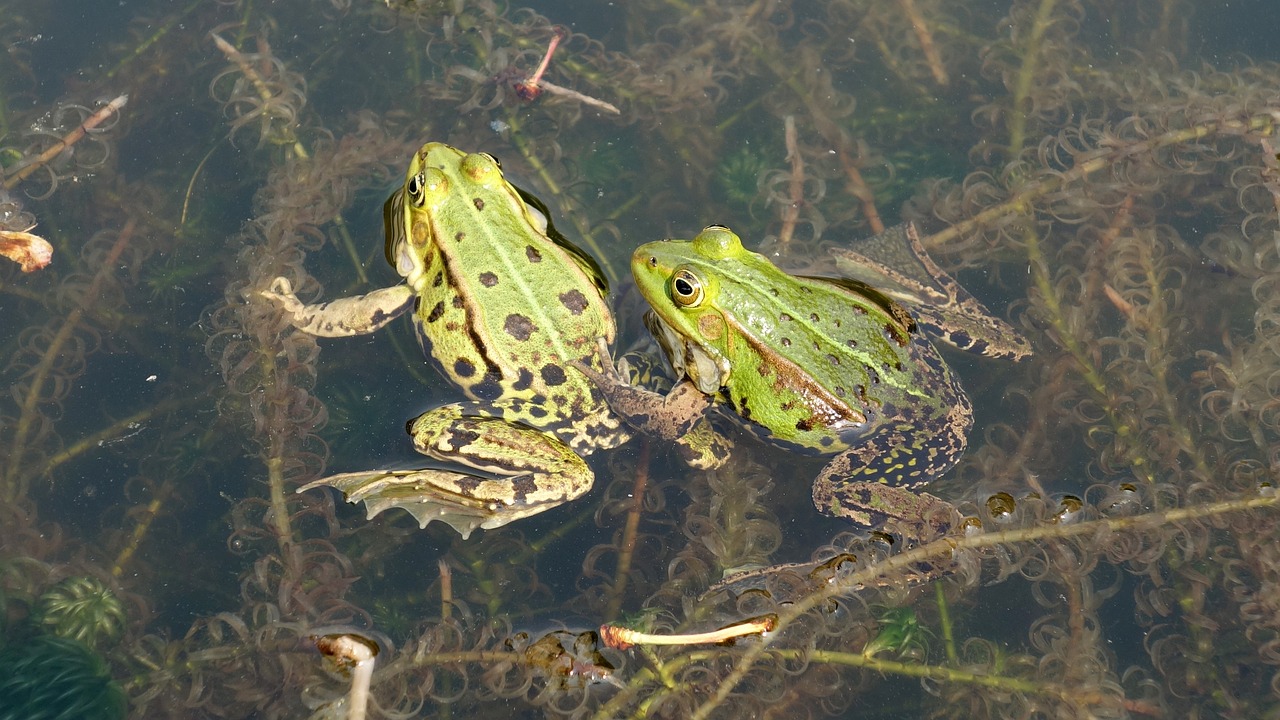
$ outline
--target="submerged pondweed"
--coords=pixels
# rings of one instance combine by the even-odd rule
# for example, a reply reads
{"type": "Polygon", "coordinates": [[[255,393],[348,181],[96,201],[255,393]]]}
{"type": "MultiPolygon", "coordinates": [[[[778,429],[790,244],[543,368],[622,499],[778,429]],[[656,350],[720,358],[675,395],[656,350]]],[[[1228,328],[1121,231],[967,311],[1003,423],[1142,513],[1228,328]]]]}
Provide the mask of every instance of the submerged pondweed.
{"type": "MultiPolygon", "coordinates": [[[[123,691],[132,717],[396,717],[1267,717],[1280,700],[1280,514],[1275,493],[1280,443],[1280,244],[1280,66],[1237,53],[1263,18],[1182,0],[1009,0],[999,3],[744,0],[518,4],[364,0],[105,5],[73,19],[64,7],[0,0],[0,230],[48,239],[54,262],[31,274],[0,264],[0,336],[6,392],[0,395],[0,646],[16,663],[0,685],[27,712],[118,715],[123,691]],[[657,437],[593,454],[594,489],[575,501],[464,539],[438,523],[424,530],[396,509],[369,520],[327,490],[295,491],[328,474],[411,461],[403,421],[461,396],[426,367],[410,331],[397,323],[367,342],[318,340],[295,329],[261,293],[283,276],[303,302],[355,295],[399,282],[385,264],[381,206],[426,141],[489,154],[610,277],[618,353],[644,346],[643,305],[628,286],[627,259],[640,244],[726,224],[778,266],[808,275],[858,274],[859,239],[910,220],[942,269],[1032,343],[1021,364],[945,355],[976,409],[967,452],[928,492],[956,506],[953,526],[937,538],[902,520],[862,533],[813,509],[811,483],[823,463],[739,435],[724,467],[693,471],[657,437]]],[[[910,300],[925,327],[935,307],[965,298],[943,286],[910,300]]],[[[479,283],[519,280],[496,266],[479,283]]]]}

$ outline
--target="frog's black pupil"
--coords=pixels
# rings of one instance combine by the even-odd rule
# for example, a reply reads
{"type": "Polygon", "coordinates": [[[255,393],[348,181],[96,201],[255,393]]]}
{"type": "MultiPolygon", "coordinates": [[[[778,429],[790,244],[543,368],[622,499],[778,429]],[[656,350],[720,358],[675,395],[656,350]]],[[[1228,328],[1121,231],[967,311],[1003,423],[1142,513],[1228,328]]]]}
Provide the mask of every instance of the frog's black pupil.
{"type": "Polygon", "coordinates": [[[693,289],[689,282],[683,278],[677,278],[675,282],[675,287],[678,294],[682,296],[688,296],[693,294],[693,289]]]}

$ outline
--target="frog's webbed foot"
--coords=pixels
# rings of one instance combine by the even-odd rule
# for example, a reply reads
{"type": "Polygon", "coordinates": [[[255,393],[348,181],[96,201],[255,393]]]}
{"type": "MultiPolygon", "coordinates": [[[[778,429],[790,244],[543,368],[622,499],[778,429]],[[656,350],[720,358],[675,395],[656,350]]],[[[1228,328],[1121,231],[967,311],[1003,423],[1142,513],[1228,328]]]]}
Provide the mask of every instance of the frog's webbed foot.
{"type": "Polygon", "coordinates": [[[261,291],[260,295],[278,306],[286,315],[292,325],[303,332],[320,337],[346,337],[374,332],[387,324],[413,306],[416,295],[406,284],[373,291],[364,295],[338,299],[327,303],[304,305],[296,296],[289,280],[284,277],[277,277],[266,291],[261,291]]]}
{"type": "Polygon", "coordinates": [[[491,529],[547,510],[584,495],[592,486],[594,477],[588,465],[571,447],[550,434],[497,417],[477,416],[475,404],[453,404],[431,410],[410,423],[409,432],[417,450],[439,460],[465,466],[459,469],[381,470],[336,475],[304,485],[299,492],[321,486],[330,486],[342,491],[350,503],[364,502],[370,519],[388,508],[403,508],[415,517],[423,528],[435,519],[453,527],[465,538],[475,529],[491,529]],[[468,472],[469,468],[479,468],[482,474],[468,472]]]}
{"type": "Polygon", "coordinates": [[[332,487],[342,492],[348,503],[365,503],[369,520],[387,509],[401,508],[410,513],[424,529],[433,519],[451,525],[465,540],[475,529],[493,529],[558,505],[560,501],[549,503],[508,504],[495,500],[488,500],[472,496],[465,491],[467,475],[445,470],[423,469],[398,471],[369,471],[338,474],[317,480],[300,487],[297,493],[324,486],[332,487]]]}

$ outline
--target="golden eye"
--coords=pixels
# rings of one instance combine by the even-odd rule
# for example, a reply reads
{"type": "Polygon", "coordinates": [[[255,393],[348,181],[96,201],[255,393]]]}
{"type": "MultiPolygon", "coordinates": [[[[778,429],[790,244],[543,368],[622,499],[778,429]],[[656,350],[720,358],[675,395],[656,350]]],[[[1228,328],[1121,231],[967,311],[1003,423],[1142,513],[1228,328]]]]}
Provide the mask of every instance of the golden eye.
{"type": "Polygon", "coordinates": [[[697,307],[704,299],[704,290],[701,280],[690,270],[683,268],[679,268],[673,274],[669,282],[670,294],[675,304],[683,308],[697,307]]]}

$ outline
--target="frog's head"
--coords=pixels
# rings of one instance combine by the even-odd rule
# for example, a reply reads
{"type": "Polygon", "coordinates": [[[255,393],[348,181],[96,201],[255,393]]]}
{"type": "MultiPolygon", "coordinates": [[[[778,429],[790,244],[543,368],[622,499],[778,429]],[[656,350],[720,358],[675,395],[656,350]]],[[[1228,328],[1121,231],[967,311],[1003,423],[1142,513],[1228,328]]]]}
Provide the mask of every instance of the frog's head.
{"type": "Polygon", "coordinates": [[[722,263],[751,255],[742,245],[738,236],[723,226],[709,226],[690,241],[666,240],[643,245],[633,253],[632,271],[639,290],[653,311],[649,324],[651,330],[665,350],[675,370],[687,374],[703,392],[714,393],[727,381],[731,369],[728,345],[731,341],[725,309],[719,303],[722,263]]]}
{"type": "Polygon", "coordinates": [[[387,261],[398,273],[412,284],[415,278],[422,275],[427,264],[426,256],[432,246],[430,215],[451,190],[450,174],[446,171],[458,166],[465,153],[444,144],[435,142],[426,144],[415,153],[410,162],[403,185],[392,193],[384,205],[385,252],[387,261]]]}

